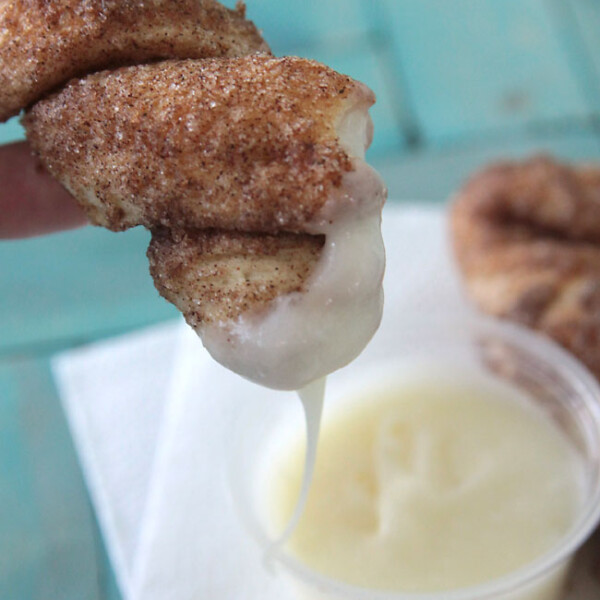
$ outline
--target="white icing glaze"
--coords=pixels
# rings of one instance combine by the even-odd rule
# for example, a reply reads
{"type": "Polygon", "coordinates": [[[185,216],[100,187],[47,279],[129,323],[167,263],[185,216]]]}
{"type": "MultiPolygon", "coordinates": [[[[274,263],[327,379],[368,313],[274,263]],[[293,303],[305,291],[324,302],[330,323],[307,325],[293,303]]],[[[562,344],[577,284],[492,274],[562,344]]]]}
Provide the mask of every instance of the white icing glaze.
{"type": "Polygon", "coordinates": [[[295,530],[304,511],[315,469],[320,428],[325,393],[326,379],[325,377],[313,382],[297,392],[303,406],[306,430],[306,447],[302,483],[294,511],[281,535],[266,551],[266,557],[267,561],[283,547],[295,530]]]}
{"type": "Polygon", "coordinates": [[[381,211],[386,195],[386,189],[378,174],[360,158],[354,158],[354,169],[345,175],[340,190],[328,200],[307,232],[326,235],[326,241],[319,261],[303,292],[282,296],[276,299],[269,310],[259,315],[243,316],[235,322],[206,325],[201,332],[203,343],[214,358],[226,367],[255,382],[276,389],[299,389],[351,362],[364,348],[380,325],[383,303],[382,284],[385,260],[381,229],[381,211]]]}
{"type": "Polygon", "coordinates": [[[354,180],[344,186],[356,186],[357,192],[346,200],[350,208],[339,215],[334,214],[341,203],[336,199],[325,205],[321,218],[311,228],[311,233],[325,233],[326,240],[319,263],[309,281],[305,292],[278,297],[265,315],[242,317],[235,323],[206,326],[202,333],[203,342],[214,358],[232,370],[249,379],[266,386],[279,389],[299,389],[352,361],[362,350],[375,332],[380,322],[383,303],[382,281],[384,266],[384,251],[380,228],[380,213],[384,195],[384,188],[375,172],[362,162],[346,178],[354,180]]]}

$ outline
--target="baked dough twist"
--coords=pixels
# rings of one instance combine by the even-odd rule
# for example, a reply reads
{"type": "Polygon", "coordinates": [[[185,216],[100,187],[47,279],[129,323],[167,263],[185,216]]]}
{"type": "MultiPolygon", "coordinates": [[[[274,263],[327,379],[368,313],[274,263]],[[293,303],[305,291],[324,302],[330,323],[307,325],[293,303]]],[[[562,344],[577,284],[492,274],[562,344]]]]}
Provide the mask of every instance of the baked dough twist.
{"type": "Polygon", "coordinates": [[[79,200],[93,223],[118,231],[140,224],[155,232],[149,255],[157,289],[180,309],[195,328],[206,320],[227,320],[249,310],[259,311],[275,296],[301,290],[318,257],[323,237],[310,235],[310,227],[335,192],[341,187],[344,174],[353,170],[352,148],[340,142],[339,133],[354,113],[365,111],[375,99],[368,88],[315,62],[297,58],[256,55],[227,60],[217,59],[168,61],[105,71],[69,83],[61,91],[35,104],[23,118],[28,138],[48,170],[79,200]],[[250,264],[246,259],[244,271],[271,272],[269,287],[264,288],[264,277],[247,276],[239,286],[239,262],[244,254],[254,257],[250,264]],[[201,267],[202,261],[220,260],[219,272],[201,267]],[[228,273],[231,281],[226,284],[222,273],[228,273]],[[192,239],[197,249],[190,253],[192,239]]]}
{"type": "Polygon", "coordinates": [[[510,319],[539,330],[554,339],[576,355],[600,379],[600,168],[591,166],[571,167],[545,157],[537,157],[526,161],[492,165],[474,176],[459,193],[452,207],[451,222],[455,254],[469,295],[482,310],[493,315],[510,319]]]}
{"type": "Polygon", "coordinates": [[[253,24],[245,19],[243,3],[233,12],[214,0],[3,0],[0,5],[0,123],[71,79],[104,69],[174,58],[232,57],[270,50],[253,24]]]}
{"type": "Polygon", "coordinates": [[[27,136],[49,170],[86,207],[93,222],[118,232],[132,226],[234,230],[252,232],[303,232],[352,167],[349,150],[341,145],[337,129],[346,115],[374,103],[373,95],[366,87],[320,64],[304,59],[256,55],[228,60],[216,59],[167,61],[98,73],[72,82],[56,94],[35,104],[24,119],[27,136]]]}
{"type": "Polygon", "coordinates": [[[362,159],[373,134],[368,109],[376,99],[367,87],[316,62],[292,57],[274,58],[254,26],[244,19],[243,6],[232,12],[212,0],[11,0],[0,5],[0,119],[27,108],[23,121],[30,143],[44,165],[78,200],[93,223],[118,231],[142,224],[153,232],[148,255],[157,290],[183,312],[188,322],[204,337],[210,335],[215,352],[225,364],[232,346],[232,368],[273,386],[295,387],[347,363],[364,347],[380,320],[383,257],[378,221],[386,187],[362,159]],[[338,313],[313,334],[298,333],[297,348],[281,338],[275,342],[291,376],[276,374],[277,365],[262,338],[279,330],[279,325],[254,323],[252,335],[238,327],[241,316],[264,315],[269,306],[285,296],[293,307],[314,278],[312,301],[338,313]],[[345,246],[352,231],[373,247],[357,254],[359,280],[354,280],[338,249],[345,246]],[[365,309],[371,312],[360,326],[348,328],[348,344],[343,343],[322,362],[317,355],[331,343],[326,338],[341,333],[342,323],[351,324],[365,309]],[[329,289],[322,277],[338,280],[330,261],[337,260],[346,278],[340,289],[329,289]],[[291,372],[299,360],[304,365],[297,377],[291,372]],[[249,337],[259,337],[255,350],[250,349],[249,337]],[[336,239],[325,251],[326,233],[336,239]],[[318,262],[324,262],[320,279],[315,274],[318,262]],[[272,370],[263,369],[265,360],[273,362],[272,370]]]}

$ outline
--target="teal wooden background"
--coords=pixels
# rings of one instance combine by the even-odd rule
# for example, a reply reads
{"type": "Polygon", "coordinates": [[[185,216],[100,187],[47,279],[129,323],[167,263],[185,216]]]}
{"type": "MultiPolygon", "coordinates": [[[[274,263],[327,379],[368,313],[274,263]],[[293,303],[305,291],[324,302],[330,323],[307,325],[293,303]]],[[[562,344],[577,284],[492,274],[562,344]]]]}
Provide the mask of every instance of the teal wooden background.
{"type": "MultiPolygon", "coordinates": [[[[379,101],[372,111],[377,134],[368,158],[386,177],[392,202],[414,201],[444,203],[468,173],[488,161],[502,157],[519,157],[542,151],[573,160],[600,158],[600,1],[587,0],[248,0],[248,15],[262,28],[275,53],[313,57],[367,83],[375,90],[379,101]]],[[[0,242],[0,597],[14,599],[115,599],[119,598],[48,368],[48,357],[55,351],[174,317],[176,312],[153,290],[144,255],[148,237],[144,230],[113,234],[92,227],[77,231],[17,242],[0,242]]],[[[22,131],[16,119],[0,127],[0,143],[22,138],[22,131]]]]}

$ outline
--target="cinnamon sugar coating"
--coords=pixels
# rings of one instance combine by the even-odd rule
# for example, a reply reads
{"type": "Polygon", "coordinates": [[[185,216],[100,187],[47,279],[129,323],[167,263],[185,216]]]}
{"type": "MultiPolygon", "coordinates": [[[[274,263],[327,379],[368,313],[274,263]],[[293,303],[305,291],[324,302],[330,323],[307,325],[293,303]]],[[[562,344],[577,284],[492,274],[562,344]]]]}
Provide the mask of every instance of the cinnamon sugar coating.
{"type": "Polygon", "coordinates": [[[213,0],[6,0],[0,3],[0,121],[26,108],[23,122],[32,147],[51,174],[75,196],[93,223],[118,231],[142,224],[154,234],[147,255],[158,292],[178,307],[192,326],[233,320],[246,313],[260,313],[278,296],[303,291],[323,250],[324,236],[312,235],[316,221],[324,218],[326,202],[335,198],[336,205],[353,203],[343,183],[344,176],[355,168],[354,158],[369,141],[369,133],[354,135],[352,114],[365,114],[375,97],[367,87],[316,62],[295,58],[274,59],[253,24],[245,20],[243,5],[232,12],[213,0]]]}
{"type": "Polygon", "coordinates": [[[182,312],[191,326],[197,328],[203,323],[224,322],[237,319],[243,313],[259,310],[280,295],[303,291],[305,283],[319,258],[324,241],[324,237],[298,234],[280,234],[276,236],[211,230],[191,230],[175,232],[162,230],[154,232],[148,251],[151,273],[158,291],[182,312]]]}
{"type": "Polygon", "coordinates": [[[253,24],[245,19],[243,4],[237,10],[229,10],[214,0],[3,0],[0,5],[0,123],[70,79],[107,68],[173,58],[233,57],[256,52],[269,52],[268,47],[253,24]]]}
{"type": "Polygon", "coordinates": [[[475,175],[459,193],[452,209],[451,220],[454,249],[469,295],[482,310],[493,315],[508,318],[544,332],[571,351],[600,379],[600,167],[585,166],[570,167],[543,156],[520,163],[503,163],[494,165],[475,175]]]}
{"type": "Polygon", "coordinates": [[[347,150],[341,145],[336,128],[345,115],[357,106],[369,107],[375,99],[367,87],[314,61],[292,57],[276,58],[264,55],[254,55],[241,58],[169,61],[102,72],[68,84],[62,91],[34,105],[23,120],[29,140],[51,173],[84,205],[92,221],[116,231],[140,224],[149,227],[213,229],[271,233],[303,232],[331,195],[341,185],[343,174],[354,168],[347,150]]]}

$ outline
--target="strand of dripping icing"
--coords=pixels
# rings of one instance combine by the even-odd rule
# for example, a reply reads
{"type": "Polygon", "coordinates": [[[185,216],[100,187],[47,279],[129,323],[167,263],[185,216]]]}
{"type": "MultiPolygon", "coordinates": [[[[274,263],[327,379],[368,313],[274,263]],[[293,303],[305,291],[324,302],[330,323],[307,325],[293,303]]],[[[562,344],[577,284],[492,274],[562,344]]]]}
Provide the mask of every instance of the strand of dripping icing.
{"type": "Polygon", "coordinates": [[[317,451],[326,383],[326,377],[323,377],[296,391],[302,404],[305,419],[306,437],[306,446],[302,484],[293,513],[282,533],[267,549],[265,553],[265,561],[268,565],[289,539],[296,528],[305,509],[316,463],[317,451]]]}

